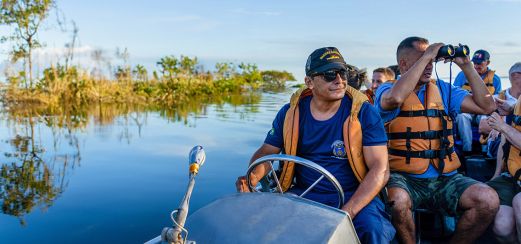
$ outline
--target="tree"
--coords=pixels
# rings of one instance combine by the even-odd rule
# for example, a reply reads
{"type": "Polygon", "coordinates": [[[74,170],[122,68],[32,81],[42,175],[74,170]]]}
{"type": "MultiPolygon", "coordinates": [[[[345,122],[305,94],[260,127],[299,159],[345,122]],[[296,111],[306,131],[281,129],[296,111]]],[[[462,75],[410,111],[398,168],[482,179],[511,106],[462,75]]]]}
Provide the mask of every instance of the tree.
{"type": "Polygon", "coordinates": [[[195,74],[196,72],[196,67],[198,63],[198,61],[196,57],[192,58],[185,56],[183,56],[181,55],[179,62],[180,69],[182,73],[189,76],[195,74]]]}
{"type": "Polygon", "coordinates": [[[21,58],[24,58],[24,66],[25,74],[29,73],[29,87],[32,87],[33,78],[32,75],[32,61],[31,57],[33,49],[41,47],[41,43],[36,39],[37,32],[43,21],[48,15],[50,10],[54,5],[54,0],[1,0],[0,17],[0,24],[11,26],[14,26],[14,30],[12,35],[4,39],[9,39],[15,41],[12,53],[13,62],[21,58]]]}
{"type": "Polygon", "coordinates": [[[215,67],[217,71],[217,77],[220,79],[230,79],[237,73],[235,65],[232,63],[216,63],[215,67]]]}
{"type": "Polygon", "coordinates": [[[296,80],[294,76],[290,73],[286,71],[266,70],[268,71],[262,71],[261,73],[263,82],[266,84],[270,85],[279,86],[284,86],[286,81],[294,81],[296,80]]]}
{"type": "Polygon", "coordinates": [[[177,73],[179,73],[179,61],[176,57],[172,55],[173,56],[166,56],[160,59],[161,60],[156,63],[158,65],[163,76],[163,78],[167,78],[171,80],[172,80],[177,73]]]}
{"type": "Polygon", "coordinates": [[[132,72],[134,75],[136,80],[141,81],[148,81],[148,73],[146,69],[143,65],[138,64],[138,65],[135,66],[133,71],[132,72]]]}

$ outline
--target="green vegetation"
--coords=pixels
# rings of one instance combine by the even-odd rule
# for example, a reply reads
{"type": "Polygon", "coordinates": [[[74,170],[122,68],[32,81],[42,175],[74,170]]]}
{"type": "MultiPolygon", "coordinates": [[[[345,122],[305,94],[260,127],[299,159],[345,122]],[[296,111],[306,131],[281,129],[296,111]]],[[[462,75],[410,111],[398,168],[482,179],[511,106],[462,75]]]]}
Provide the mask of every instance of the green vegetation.
{"type": "MultiPolygon", "coordinates": [[[[12,30],[11,35],[1,37],[0,42],[9,42],[13,44],[9,57],[13,68],[19,70],[7,74],[7,81],[0,85],[0,98],[4,108],[14,109],[18,107],[35,106],[82,106],[86,104],[130,104],[152,106],[177,106],[197,97],[199,99],[230,95],[236,93],[263,88],[271,89],[284,86],[286,81],[295,79],[292,74],[285,71],[261,71],[253,64],[216,63],[214,71],[205,70],[196,57],[181,56],[177,57],[172,55],[163,57],[156,63],[158,70],[151,73],[142,65],[131,66],[128,61],[130,56],[127,49],[117,49],[115,56],[122,64],[113,67],[103,50],[99,49],[93,51],[91,55],[95,67],[87,68],[77,65],[71,65],[78,32],[78,28],[72,20],[73,29],[71,41],[65,45],[67,51],[54,65],[34,74],[32,55],[35,50],[45,45],[38,40],[38,32],[51,11],[55,10],[59,16],[55,0],[1,0],[0,17],[0,26],[4,26],[12,30]]],[[[57,22],[63,30],[64,23],[57,22]]],[[[35,69],[42,70],[43,66],[35,69]]]]}
{"type": "Polygon", "coordinates": [[[11,54],[12,61],[15,62],[20,59],[23,59],[23,63],[24,69],[20,73],[24,78],[25,87],[31,87],[33,79],[32,72],[33,67],[32,58],[32,51],[36,48],[42,47],[37,38],[37,33],[43,21],[47,16],[51,8],[54,4],[54,1],[50,0],[1,0],[0,17],[0,25],[5,25],[14,27],[13,31],[11,36],[3,36],[0,41],[12,40],[14,44],[11,54]],[[29,84],[26,83],[27,79],[27,72],[29,75],[29,84]]]}
{"type": "Polygon", "coordinates": [[[203,67],[198,64],[197,58],[166,56],[157,63],[160,72],[154,72],[152,78],[148,78],[148,71],[141,65],[131,66],[118,66],[114,74],[115,79],[107,79],[102,76],[90,75],[87,71],[74,66],[67,68],[61,65],[53,66],[44,70],[42,78],[35,81],[33,85],[26,88],[22,76],[13,76],[8,78],[8,84],[1,95],[3,104],[10,107],[33,105],[57,105],[64,104],[81,106],[94,103],[105,104],[112,104],[119,103],[156,106],[176,106],[195,98],[202,100],[218,96],[224,96],[262,88],[273,88],[285,86],[285,80],[296,80],[290,73],[283,71],[260,71],[255,64],[241,64],[237,66],[231,63],[217,63],[215,72],[204,71],[203,67]]]}
{"type": "MultiPolygon", "coordinates": [[[[238,106],[246,104],[257,104],[260,100],[259,89],[279,89],[284,87],[286,81],[295,80],[292,74],[285,71],[261,70],[253,64],[216,63],[214,70],[206,70],[195,57],[169,55],[159,59],[156,64],[157,70],[148,71],[142,64],[130,65],[128,49],[117,49],[115,55],[120,64],[113,66],[103,49],[92,50],[90,68],[73,61],[78,32],[78,28],[72,20],[71,41],[65,45],[65,52],[53,65],[40,67],[37,60],[33,60],[34,51],[46,45],[38,38],[38,32],[51,11],[57,8],[54,0],[0,0],[0,27],[9,29],[12,33],[0,37],[0,43],[12,43],[8,58],[10,72],[6,72],[6,81],[0,81],[0,120],[5,120],[14,137],[0,139],[0,145],[3,150],[0,165],[0,197],[1,212],[18,217],[21,223],[25,224],[24,216],[37,207],[45,209],[51,206],[67,187],[69,174],[76,167],[80,166],[81,157],[79,144],[74,132],[85,129],[89,124],[100,125],[109,125],[121,120],[126,124],[137,124],[140,132],[148,113],[152,112],[172,121],[181,122],[188,126],[195,126],[189,115],[205,114],[210,103],[218,111],[228,105],[234,106],[234,112],[245,114],[257,113],[257,106],[238,106]],[[55,141],[52,146],[42,144],[38,130],[39,125],[50,127],[55,141]],[[67,140],[65,154],[55,155],[62,136],[67,140]]],[[[123,132],[116,132],[121,139],[130,140],[128,126],[124,126],[123,132]]]]}

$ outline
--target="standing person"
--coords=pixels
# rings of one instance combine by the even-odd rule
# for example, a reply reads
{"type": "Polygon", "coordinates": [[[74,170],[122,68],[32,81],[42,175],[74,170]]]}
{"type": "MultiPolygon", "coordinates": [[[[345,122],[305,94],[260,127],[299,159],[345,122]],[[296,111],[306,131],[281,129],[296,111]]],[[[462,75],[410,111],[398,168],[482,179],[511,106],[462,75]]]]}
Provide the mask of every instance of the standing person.
{"type": "Polygon", "coordinates": [[[390,68],[386,68],[382,67],[374,70],[373,71],[371,83],[371,87],[365,90],[364,92],[368,98],[370,103],[374,105],[375,92],[378,87],[385,82],[390,80],[394,80],[395,76],[395,74],[390,68]]]}
{"type": "MultiPolygon", "coordinates": [[[[499,111],[507,114],[513,111],[514,115],[507,124],[497,113],[492,114],[487,120],[489,126],[501,133],[501,143],[498,149],[496,170],[493,179],[487,183],[489,185],[497,191],[500,201],[500,208],[494,220],[493,230],[498,240],[504,243],[521,243],[521,194],[518,193],[521,191],[519,174],[521,167],[521,158],[520,154],[521,144],[521,101],[518,99],[514,109],[508,102],[498,100],[499,111]]],[[[521,61],[511,67],[509,71],[509,78],[512,84],[512,88],[508,89],[509,95],[517,91],[518,98],[521,93],[521,61]]]]}
{"type": "MultiPolygon", "coordinates": [[[[273,127],[268,133],[263,145],[253,154],[250,163],[263,156],[271,154],[279,154],[283,149],[286,154],[295,155],[312,161],[322,166],[336,177],[344,190],[346,203],[341,209],[347,212],[351,217],[361,243],[388,243],[393,239],[395,232],[385,212],[383,203],[376,196],[388,181],[389,173],[385,131],[381,119],[362,93],[346,84],[349,79],[345,61],[337,49],[333,47],[326,47],[315,50],[308,58],[306,65],[305,89],[300,89],[292,96],[290,104],[283,106],[273,122],[273,127]]],[[[313,170],[291,164],[284,165],[280,180],[283,190],[300,194],[320,176],[313,170]]],[[[332,185],[323,180],[304,197],[331,206],[337,205],[336,192],[332,185]]],[[[267,164],[256,167],[250,176],[253,186],[270,171],[267,164]]],[[[238,192],[248,192],[244,176],[238,178],[236,185],[238,192]]]]}
{"type": "Polygon", "coordinates": [[[457,57],[454,61],[469,78],[473,93],[455,87],[446,82],[431,80],[433,61],[443,43],[437,43],[430,45],[426,39],[418,37],[410,37],[403,40],[397,48],[397,59],[402,76],[398,81],[383,83],[377,91],[375,105],[385,123],[389,141],[389,160],[391,175],[388,184],[389,201],[391,205],[392,221],[398,233],[399,239],[404,243],[415,243],[415,229],[412,212],[417,208],[425,208],[452,216],[460,216],[451,243],[471,243],[483,233],[497,212],[499,201],[496,192],[486,185],[457,173],[457,169],[460,165],[458,158],[454,152],[451,128],[452,124],[449,114],[468,112],[479,114],[488,114],[496,109],[493,99],[467,57],[457,57]]]}
{"type": "MultiPolygon", "coordinates": [[[[474,54],[472,61],[475,69],[482,79],[487,88],[491,94],[496,95],[501,91],[501,82],[500,77],[496,75],[494,70],[492,70],[488,67],[490,63],[490,54],[485,50],[477,50],[474,54]]],[[[457,132],[462,142],[462,151],[464,157],[470,155],[472,151],[472,143],[473,139],[472,126],[472,121],[475,120],[478,125],[482,117],[467,113],[462,113],[457,115],[456,120],[457,128],[457,132]]],[[[463,70],[455,77],[454,86],[460,87],[470,92],[471,92],[471,88],[463,70]]]]}

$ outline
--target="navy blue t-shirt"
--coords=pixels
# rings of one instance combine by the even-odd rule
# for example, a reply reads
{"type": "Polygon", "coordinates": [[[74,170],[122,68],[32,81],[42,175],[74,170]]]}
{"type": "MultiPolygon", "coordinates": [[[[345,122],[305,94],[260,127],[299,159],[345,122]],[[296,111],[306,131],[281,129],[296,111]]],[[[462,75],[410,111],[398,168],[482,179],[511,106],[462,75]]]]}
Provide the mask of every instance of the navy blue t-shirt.
{"type": "MultiPolygon", "coordinates": [[[[352,100],[346,96],[342,99],[340,107],[336,114],[328,120],[322,121],[316,120],[311,113],[310,106],[311,96],[302,99],[299,104],[299,111],[300,115],[299,124],[299,135],[297,151],[297,156],[310,160],[322,166],[335,176],[341,185],[344,191],[350,192],[354,192],[359,184],[348,162],[343,140],[343,125],[346,119],[350,115],[352,100]]],[[[375,108],[368,103],[364,103],[359,113],[359,119],[362,126],[363,146],[367,146],[386,145],[387,139],[384,127],[381,119],[375,108]]],[[[283,149],[283,126],[286,113],[289,108],[289,104],[285,104],[278,113],[273,123],[272,129],[268,133],[264,143],[283,149]]],[[[321,176],[313,170],[303,167],[296,166],[296,188],[305,189],[321,176]]],[[[324,178],[318,185],[312,189],[316,192],[331,193],[336,191],[332,185],[324,178]]]]}

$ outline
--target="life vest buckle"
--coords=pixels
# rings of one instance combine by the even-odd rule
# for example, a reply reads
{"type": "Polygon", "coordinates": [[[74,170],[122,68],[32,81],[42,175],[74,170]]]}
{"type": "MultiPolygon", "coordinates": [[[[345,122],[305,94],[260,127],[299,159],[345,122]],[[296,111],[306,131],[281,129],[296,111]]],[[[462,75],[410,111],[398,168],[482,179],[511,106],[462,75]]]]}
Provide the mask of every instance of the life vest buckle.
{"type": "Polygon", "coordinates": [[[426,116],[429,117],[438,117],[439,113],[438,110],[432,109],[427,109],[425,113],[426,116]]]}
{"type": "Polygon", "coordinates": [[[425,131],[424,133],[424,137],[422,138],[419,139],[433,139],[439,136],[437,135],[439,134],[438,131],[434,131],[430,130],[432,131],[425,131]]]}
{"type": "Polygon", "coordinates": [[[436,150],[424,150],[426,151],[422,151],[424,152],[424,156],[425,158],[429,158],[431,159],[436,157],[436,150]]]}
{"type": "Polygon", "coordinates": [[[439,158],[440,160],[444,160],[447,154],[447,150],[444,148],[440,150],[439,153],[439,158]]]}

